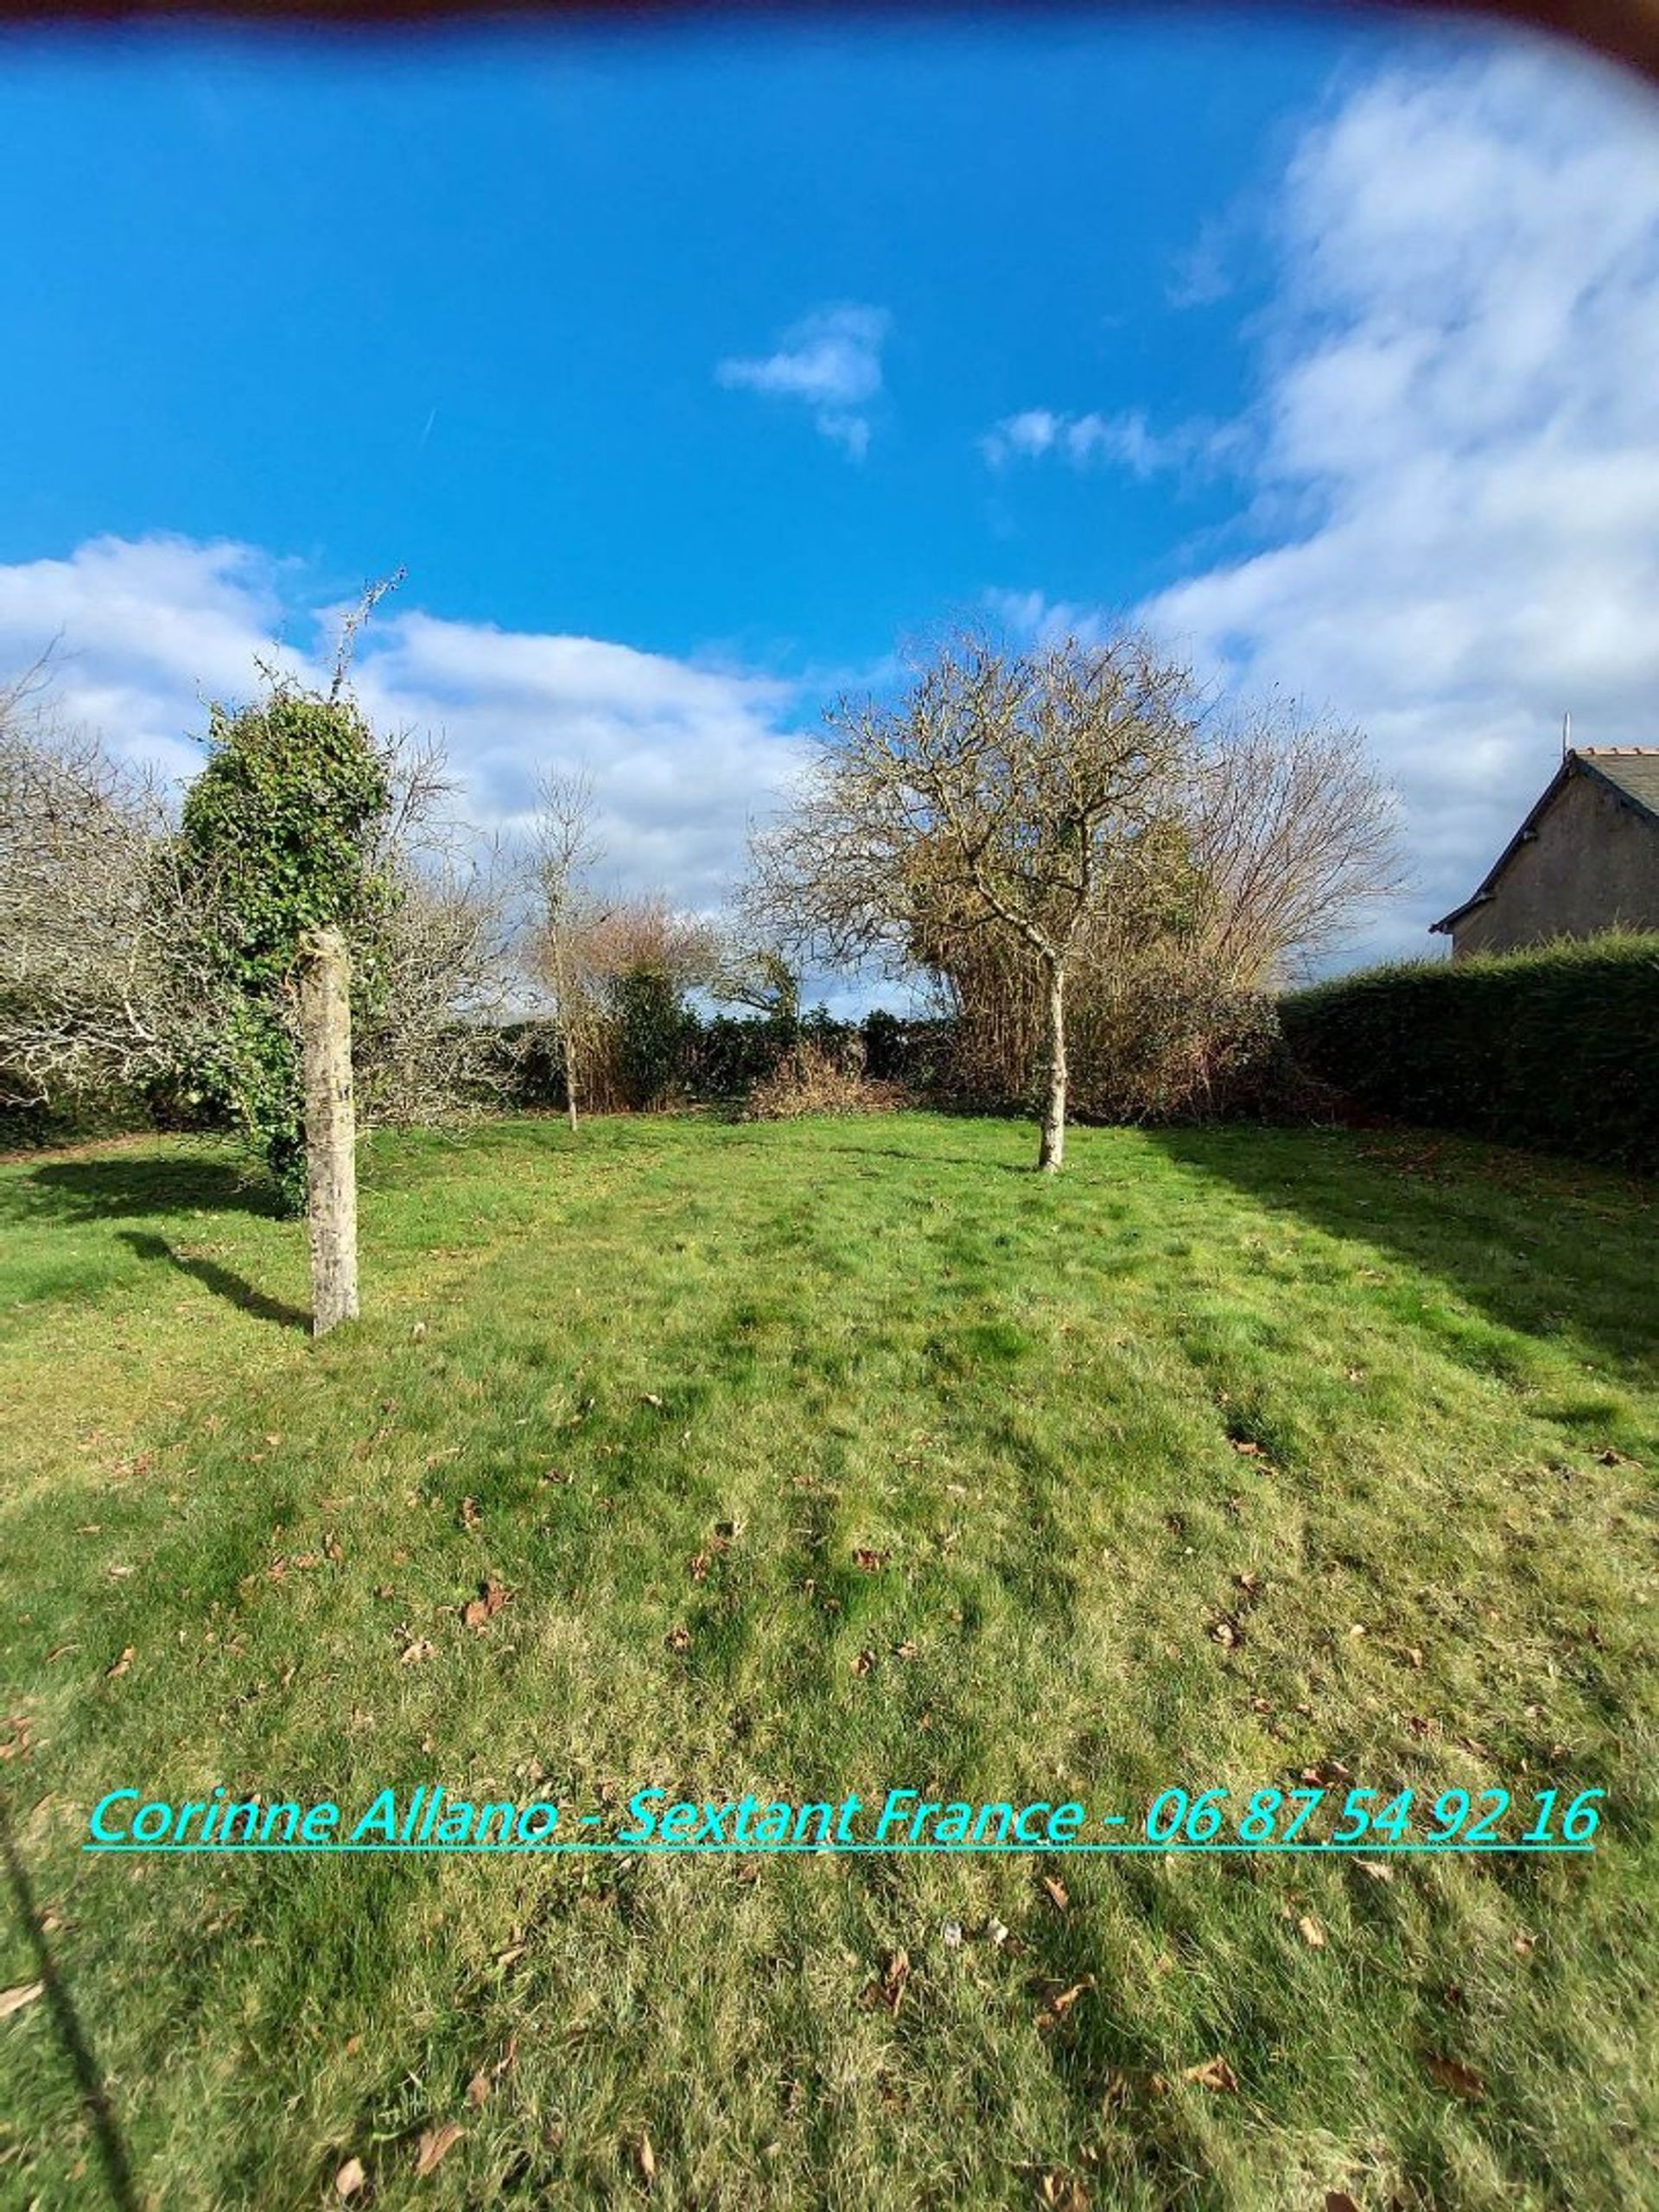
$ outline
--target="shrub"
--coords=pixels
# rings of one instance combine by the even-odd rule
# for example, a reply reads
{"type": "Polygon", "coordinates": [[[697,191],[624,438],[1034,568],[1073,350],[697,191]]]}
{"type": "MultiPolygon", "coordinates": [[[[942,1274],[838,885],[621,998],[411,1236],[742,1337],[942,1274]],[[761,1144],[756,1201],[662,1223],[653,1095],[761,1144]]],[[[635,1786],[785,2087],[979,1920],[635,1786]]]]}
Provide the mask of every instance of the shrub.
{"type": "Polygon", "coordinates": [[[1501,1141],[1563,1153],[1644,1173],[1659,1172],[1659,933],[1615,932],[1587,940],[1459,961],[1397,963],[1346,976],[1286,997],[1280,1008],[1287,1039],[1303,1067],[1370,1109],[1400,1118],[1465,1130],[1501,1141]]]}
{"type": "Polygon", "coordinates": [[[1078,1120],[1124,1123],[1205,1121],[1243,1110],[1288,1112],[1290,1092],[1284,1081],[1279,1024],[1272,1001],[1260,992],[1234,987],[1176,947],[1158,948],[1090,977],[1069,1027],[1075,1108],[1078,1120]]]}
{"type": "Polygon", "coordinates": [[[888,1110],[908,1103],[908,1095],[899,1084],[873,1078],[864,1071],[861,1054],[848,1053],[809,1039],[752,1089],[745,1107],[745,1119],[784,1121],[810,1114],[845,1114],[888,1110]]]}

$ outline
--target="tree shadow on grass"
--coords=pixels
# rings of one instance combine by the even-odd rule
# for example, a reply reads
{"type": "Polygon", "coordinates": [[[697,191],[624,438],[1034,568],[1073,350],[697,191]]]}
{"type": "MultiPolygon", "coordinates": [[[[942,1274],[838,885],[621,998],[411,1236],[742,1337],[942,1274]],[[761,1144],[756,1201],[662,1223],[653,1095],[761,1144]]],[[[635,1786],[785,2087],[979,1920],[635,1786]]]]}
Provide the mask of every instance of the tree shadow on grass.
{"type": "Polygon", "coordinates": [[[241,1276],[208,1259],[179,1252],[162,1237],[143,1232],[125,1230],[118,1232],[121,1239],[142,1259],[166,1262],[251,1316],[284,1327],[308,1332],[312,1319],[307,1313],[264,1294],[241,1276]]]}
{"type": "Polygon", "coordinates": [[[7,1820],[3,1803],[0,1803],[0,1850],[16,1917],[31,1948],[44,1999],[75,2080],[79,2097],[90,2121],[110,2200],[119,2212],[136,2212],[137,2202],[128,2152],[99,2070],[85,2037],[74,2004],[56,1964],[27,1871],[7,1820]]]}
{"type": "Polygon", "coordinates": [[[265,1180],[233,1163],[217,1159],[173,1155],[58,1160],[0,1185],[0,1220],[53,1222],[73,1225],[183,1213],[237,1211],[275,1218],[280,1211],[274,1190],[265,1180]]]}
{"type": "Polygon", "coordinates": [[[1290,1213],[1331,1235],[1387,1251],[1443,1282],[1499,1325],[1541,1340],[1574,1337],[1592,1345],[1635,1387],[1650,1388],[1659,1375],[1659,1287],[1652,1258],[1659,1217],[1659,1185],[1438,1133],[1402,1129],[1336,1132],[1236,1126],[1147,1132],[1167,1159],[1232,1185],[1270,1210],[1290,1213]]]}

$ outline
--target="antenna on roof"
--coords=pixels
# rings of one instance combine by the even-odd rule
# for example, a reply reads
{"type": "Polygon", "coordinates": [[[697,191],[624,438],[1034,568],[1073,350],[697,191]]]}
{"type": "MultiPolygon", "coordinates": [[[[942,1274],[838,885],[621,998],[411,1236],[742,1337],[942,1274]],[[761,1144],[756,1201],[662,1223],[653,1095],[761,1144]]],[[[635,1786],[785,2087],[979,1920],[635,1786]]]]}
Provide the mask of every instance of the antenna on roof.
{"type": "Polygon", "coordinates": [[[1570,749],[1571,734],[1571,714],[1569,709],[1563,716],[1561,745],[1562,757],[1565,760],[1570,749]]]}

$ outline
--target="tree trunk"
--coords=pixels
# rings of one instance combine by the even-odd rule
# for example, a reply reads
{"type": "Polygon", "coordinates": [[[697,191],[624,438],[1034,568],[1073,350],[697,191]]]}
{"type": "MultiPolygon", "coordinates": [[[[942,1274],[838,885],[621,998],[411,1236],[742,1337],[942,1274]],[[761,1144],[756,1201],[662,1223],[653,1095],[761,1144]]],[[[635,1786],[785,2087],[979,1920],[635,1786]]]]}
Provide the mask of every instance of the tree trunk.
{"type": "Polygon", "coordinates": [[[354,1102],[352,1074],[349,958],[340,931],[330,927],[310,932],[302,944],[297,977],[302,1047],[314,1334],[319,1337],[359,1313],[357,1258],[354,1102]]]}
{"type": "Polygon", "coordinates": [[[569,1126],[573,1134],[578,1129],[576,1056],[574,1036],[569,1022],[562,1023],[569,1126]]]}
{"type": "Polygon", "coordinates": [[[1039,1171],[1052,1174],[1059,1172],[1064,1162],[1065,1113],[1068,1077],[1064,1005],[1065,971],[1061,963],[1049,964],[1046,1030],[1047,1090],[1039,1159],[1039,1171]]]}

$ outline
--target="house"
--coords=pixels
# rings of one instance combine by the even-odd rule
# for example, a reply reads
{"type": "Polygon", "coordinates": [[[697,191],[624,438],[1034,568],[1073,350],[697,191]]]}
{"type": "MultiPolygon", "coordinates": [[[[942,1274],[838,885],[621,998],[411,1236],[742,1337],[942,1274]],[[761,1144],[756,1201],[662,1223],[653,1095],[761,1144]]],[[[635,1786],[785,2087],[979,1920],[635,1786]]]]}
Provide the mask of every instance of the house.
{"type": "Polygon", "coordinates": [[[1471,898],[1430,926],[1433,932],[1451,936],[1454,960],[1475,952],[1507,951],[1560,937],[1586,938],[1616,926],[1659,930],[1659,747],[1580,747],[1565,753],[1557,772],[1471,898]]]}

